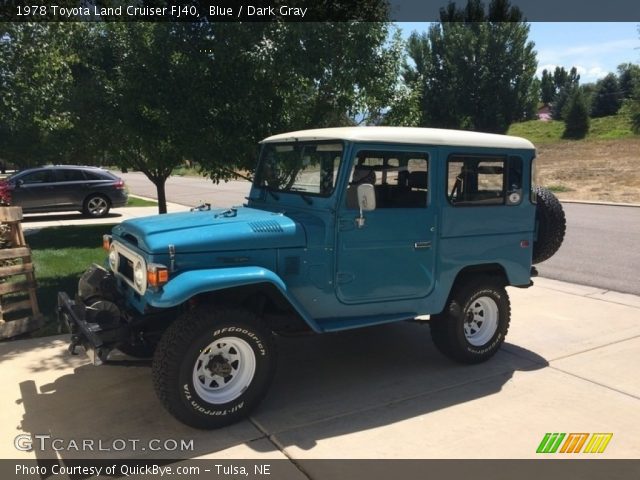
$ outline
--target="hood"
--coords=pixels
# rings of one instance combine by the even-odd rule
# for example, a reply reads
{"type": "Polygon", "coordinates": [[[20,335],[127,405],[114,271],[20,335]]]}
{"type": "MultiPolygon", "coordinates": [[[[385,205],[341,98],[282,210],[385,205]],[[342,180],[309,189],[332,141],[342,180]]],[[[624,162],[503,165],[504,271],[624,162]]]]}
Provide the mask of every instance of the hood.
{"type": "Polygon", "coordinates": [[[304,230],[299,224],[283,214],[270,212],[250,208],[240,207],[236,209],[217,209],[157,215],[124,221],[113,229],[114,237],[131,244],[150,254],[159,253],[166,253],[169,245],[174,245],[177,253],[193,253],[230,250],[246,250],[299,247],[304,246],[306,241],[304,230]]]}

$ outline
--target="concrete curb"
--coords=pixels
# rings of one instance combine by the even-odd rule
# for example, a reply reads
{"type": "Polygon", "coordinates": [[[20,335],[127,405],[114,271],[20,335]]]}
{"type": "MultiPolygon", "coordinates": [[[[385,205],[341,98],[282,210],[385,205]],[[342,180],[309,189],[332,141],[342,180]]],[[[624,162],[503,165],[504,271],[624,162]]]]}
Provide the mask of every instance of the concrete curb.
{"type": "Polygon", "coordinates": [[[606,289],[607,288],[596,287],[558,280],[540,276],[533,278],[534,285],[545,289],[567,294],[580,296],[605,302],[617,304],[640,309],[640,296],[606,289]]]}
{"type": "MultiPolygon", "coordinates": [[[[158,202],[158,199],[153,197],[148,197],[136,194],[133,194],[129,193],[129,197],[134,197],[139,199],[149,201],[158,202]]],[[[167,207],[169,207],[169,205],[173,205],[177,206],[184,207],[192,208],[192,206],[190,205],[167,201],[167,207]]],[[[127,207],[125,208],[129,208],[131,207],[127,207]]],[[[155,208],[157,207],[152,207],[155,208]]]]}
{"type": "Polygon", "coordinates": [[[595,205],[610,206],[633,207],[640,207],[640,204],[629,203],[613,202],[598,201],[582,200],[560,199],[560,203],[571,203],[582,204],[595,205]]]}
{"type": "Polygon", "coordinates": [[[143,200],[157,202],[157,200],[156,198],[148,197],[136,194],[129,193],[129,197],[137,198],[143,200]]]}

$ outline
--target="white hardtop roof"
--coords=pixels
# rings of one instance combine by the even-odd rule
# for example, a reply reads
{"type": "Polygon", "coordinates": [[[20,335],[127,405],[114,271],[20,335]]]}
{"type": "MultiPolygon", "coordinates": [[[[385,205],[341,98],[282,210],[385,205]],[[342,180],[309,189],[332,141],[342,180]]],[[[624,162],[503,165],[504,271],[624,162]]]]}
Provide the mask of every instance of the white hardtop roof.
{"type": "Polygon", "coordinates": [[[303,130],[275,135],[265,139],[260,143],[273,143],[297,141],[344,140],[356,142],[412,144],[429,145],[442,145],[503,148],[514,149],[535,149],[534,145],[529,141],[519,137],[459,130],[409,127],[368,126],[364,127],[346,127],[303,130]]]}

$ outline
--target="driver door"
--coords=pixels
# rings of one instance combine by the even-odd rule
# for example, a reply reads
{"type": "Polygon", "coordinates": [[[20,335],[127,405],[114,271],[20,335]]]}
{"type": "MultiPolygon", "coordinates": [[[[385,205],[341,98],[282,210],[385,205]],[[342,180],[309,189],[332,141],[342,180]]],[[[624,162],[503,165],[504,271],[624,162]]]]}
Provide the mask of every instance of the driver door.
{"type": "Polygon", "coordinates": [[[355,149],[349,184],[343,196],[339,212],[337,243],[336,289],[339,300],[344,303],[353,304],[426,297],[433,288],[434,278],[435,224],[435,207],[430,207],[430,193],[433,189],[429,167],[438,152],[434,149],[410,147],[400,148],[376,147],[355,149]],[[360,214],[357,203],[357,187],[361,182],[375,185],[376,207],[373,211],[364,212],[364,225],[360,228],[356,221],[360,214]]]}

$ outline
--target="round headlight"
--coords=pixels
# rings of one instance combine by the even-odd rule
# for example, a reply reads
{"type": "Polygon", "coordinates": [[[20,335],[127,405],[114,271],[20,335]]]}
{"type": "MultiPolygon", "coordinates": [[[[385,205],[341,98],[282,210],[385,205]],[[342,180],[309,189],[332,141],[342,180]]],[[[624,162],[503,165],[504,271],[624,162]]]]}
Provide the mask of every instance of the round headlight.
{"type": "Polygon", "coordinates": [[[139,260],[135,265],[133,274],[135,286],[140,290],[142,290],[144,286],[145,276],[146,273],[142,263],[139,260]]]}
{"type": "Polygon", "coordinates": [[[114,272],[117,272],[118,266],[119,256],[116,250],[114,245],[113,244],[110,248],[108,256],[108,261],[110,269],[114,272]]]}

